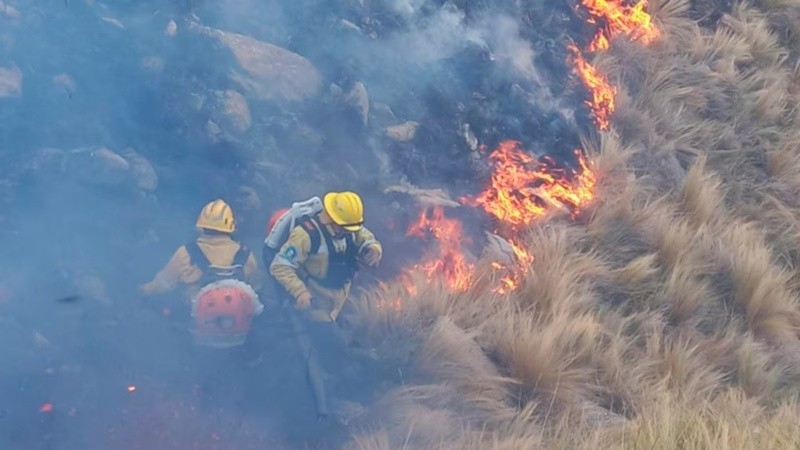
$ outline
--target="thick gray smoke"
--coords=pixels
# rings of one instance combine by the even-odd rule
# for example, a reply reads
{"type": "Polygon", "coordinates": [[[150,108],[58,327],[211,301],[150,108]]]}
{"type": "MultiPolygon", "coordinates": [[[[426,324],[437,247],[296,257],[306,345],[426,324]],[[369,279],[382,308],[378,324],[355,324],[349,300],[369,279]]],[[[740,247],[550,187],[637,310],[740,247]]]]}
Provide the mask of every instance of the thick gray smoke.
{"type": "MultiPolygon", "coordinates": [[[[561,37],[569,27],[568,8],[546,2],[379,0],[147,0],[102,2],[95,0],[0,0],[0,240],[3,250],[0,284],[0,448],[243,448],[316,439],[333,442],[347,431],[342,425],[314,426],[309,396],[299,374],[299,363],[289,356],[269,366],[275,371],[209,375],[232,390],[237,413],[223,413],[219,404],[198,405],[191,393],[195,379],[181,358],[182,333],[171,328],[165,307],[171,299],[144,300],[135,289],[162,267],[176,247],[194,237],[194,220],[202,205],[217,197],[231,202],[239,222],[239,238],[259,250],[268,216],[279,207],[331,189],[352,189],[364,194],[369,220],[391,254],[403,238],[404,221],[418,212],[408,199],[384,196],[382,189],[404,180],[425,188],[444,188],[456,196],[477,191],[486,172],[485,151],[504,139],[519,139],[534,152],[564,157],[578,145],[576,129],[587,120],[578,107],[581,97],[567,81],[561,37]],[[171,419],[177,431],[167,436],[164,423],[171,419]],[[38,411],[45,403],[53,403],[52,413],[38,411]]],[[[406,262],[389,256],[382,276],[406,262]]],[[[276,344],[278,355],[291,352],[291,344],[276,344]]],[[[211,362],[200,371],[217,373],[211,362]]]]}

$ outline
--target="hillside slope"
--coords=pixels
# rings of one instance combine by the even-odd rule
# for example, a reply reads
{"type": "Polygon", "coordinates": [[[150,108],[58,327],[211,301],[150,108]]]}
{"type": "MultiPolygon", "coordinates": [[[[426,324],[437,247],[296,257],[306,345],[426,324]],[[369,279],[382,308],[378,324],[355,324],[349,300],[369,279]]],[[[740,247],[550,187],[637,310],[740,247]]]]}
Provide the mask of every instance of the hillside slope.
{"type": "Polygon", "coordinates": [[[598,182],[595,200],[574,218],[558,211],[537,222],[525,235],[533,259],[518,290],[504,296],[492,292],[490,263],[484,260],[482,276],[465,293],[452,293],[442,284],[418,280],[417,293],[410,297],[399,283],[364,296],[362,333],[386,355],[385,364],[398,366],[405,383],[382,397],[349,445],[354,449],[440,448],[444,449],[529,448],[793,448],[800,445],[800,306],[797,265],[800,251],[800,119],[795,108],[800,97],[800,2],[782,0],[733,5],[728,13],[698,23],[691,18],[700,5],[725,3],[658,0],[647,6],[662,33],[658,40],[647,46],[618,39],[592,61],[620,88],[610,130],[584,139],[598,182]],[[385,307],[401,297],[400,308],[385,307]]]}

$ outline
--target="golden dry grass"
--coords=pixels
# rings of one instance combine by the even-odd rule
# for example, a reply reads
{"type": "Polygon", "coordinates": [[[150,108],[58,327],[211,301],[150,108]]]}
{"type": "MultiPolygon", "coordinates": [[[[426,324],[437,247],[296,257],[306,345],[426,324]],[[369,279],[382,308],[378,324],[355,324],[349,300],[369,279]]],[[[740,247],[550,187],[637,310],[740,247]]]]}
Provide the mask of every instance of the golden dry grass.
{"type": "Polygon", "coordinates": [[[388,285],[365,295],[360,304],[360,335],[377,346],[386,360],[407,368],[403,384],[382,397],[347,447],[362,450],[420,448],[451,449],[585,448],[656,449],[767,449],[800,448],[800,97],[800,1],[764,0],[756,4],[735,3],[730,14],[705,27],[689,19],[689,0],[655,0],[649,7],[664,36],[647,48],[619,39],[593,61],[621,88],[612,131],[583,139],[598,176],[597,199],[574,221],[557,214],[532,226],[524,241],[534,256],[520,289],[504,297],[493,292],[489,263],[474,287],[466,293],[450,293],[441,285],[418,280],[418,294],[409,298],[400,286],[388,285]],[[403,308],[389,307],[399,300],[403,308]]]}

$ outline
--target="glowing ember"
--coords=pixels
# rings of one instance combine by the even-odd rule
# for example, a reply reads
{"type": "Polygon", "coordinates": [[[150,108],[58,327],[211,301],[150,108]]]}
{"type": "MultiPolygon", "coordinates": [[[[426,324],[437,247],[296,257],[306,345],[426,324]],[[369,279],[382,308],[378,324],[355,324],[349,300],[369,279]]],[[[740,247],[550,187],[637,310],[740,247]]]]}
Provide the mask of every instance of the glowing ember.
{"type": "Polygon", "coordinates": [[[39,410],[40,413],[51,413],[54,411],[54,407],[52,403],[46,403],[42,404],[39,410]]]}
{"type": "MultiPolygon", "coordinates": [[[[447,284],[453,291],[466,291],[472,284],[474,276],[473,272],[474,266],[466,261],[465,257],[461,250],[463,239],[461,222],[455,219],[445,217],[443,207],[437,207],[423,211],[415,222],[409,226],[405,236],[412,236],[424,239],[431,235],[438,243],[437,250],[429,254],[424,263],[415,265],[407,270],[406,279],[415,272],[423,272],[429,280],[440,274],[444,277],[447,284]]],[[[405,283],[407,290],[415,293],[417,289],[412,285],[405,283]]]]}
{"type": "Polygon", "coordinates": [[[584,102],[592,112],[595,124],[600,130],[607,130],[610,126],[610,118],[615,109],[615,98],[618,91],[616,87],[610,84],[606,78],[591,64],[589,64],[575,45],[569,45],[568,50],[572,53],[571,58],[574,72],[580,77],[584,85],[591,93],[592,99],[584,102]]]}
{"type": "Polygon", "coordinates": [[[474,199],[465,198],[461,201],[474,206],[479,206],[503,223],[515,228],[529,225],[555,208],[568,208],[574,212],[593,198],[593,188],[596,182],[595,177],[582,154],[576,151],[581,170],[577,174],[573,171],[570,178],[566,170],[556,168],[551,160],[544,158],[540,160],[524,152],[517,141],[503,141],[489,157],[494,166],[494,171],[489,186],[474,199]]]}
{"type": "Polygon", "coordinates": [[[132,385],[128,385],[126,389],[128,391],[126,392],[132,393],[136,391],[137,389],[137,387],[135,385],[131,384],[132,385]]]}
{"type": "Polygon", "coordinates": [[[606,24],[597,33],[587,49],[592,52],[608,49],[610,37],[618,35],[626,35],[632,40],[640,42],[646,45],[652,42],[661,34],[652,22],[652,18],[645,10],[648,1],[643,0],[632,6],[625,6],[623,0],[582,0],[582,6],[586,8],[591,16],[588,22],[593,23],[600,22],[606,24]]]}

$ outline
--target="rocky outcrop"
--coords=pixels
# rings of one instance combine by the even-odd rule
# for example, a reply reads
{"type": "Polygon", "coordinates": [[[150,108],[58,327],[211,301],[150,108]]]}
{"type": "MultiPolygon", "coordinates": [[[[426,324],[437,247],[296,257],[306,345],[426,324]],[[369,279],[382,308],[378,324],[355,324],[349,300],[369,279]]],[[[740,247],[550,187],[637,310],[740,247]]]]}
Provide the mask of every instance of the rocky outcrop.
{"type": "Polygon", "coordinates": [[[322,85],[322,76],[313,64],[307,59],[284,48],[243,35],[202,26],[194,24],[192,28],[215,38],[232,52],[239,66],[238,70],[234,69],[230,77],[251,95],[260,100],[268,100],[283,104],[306,100],[317,95],[322,85]]]}

